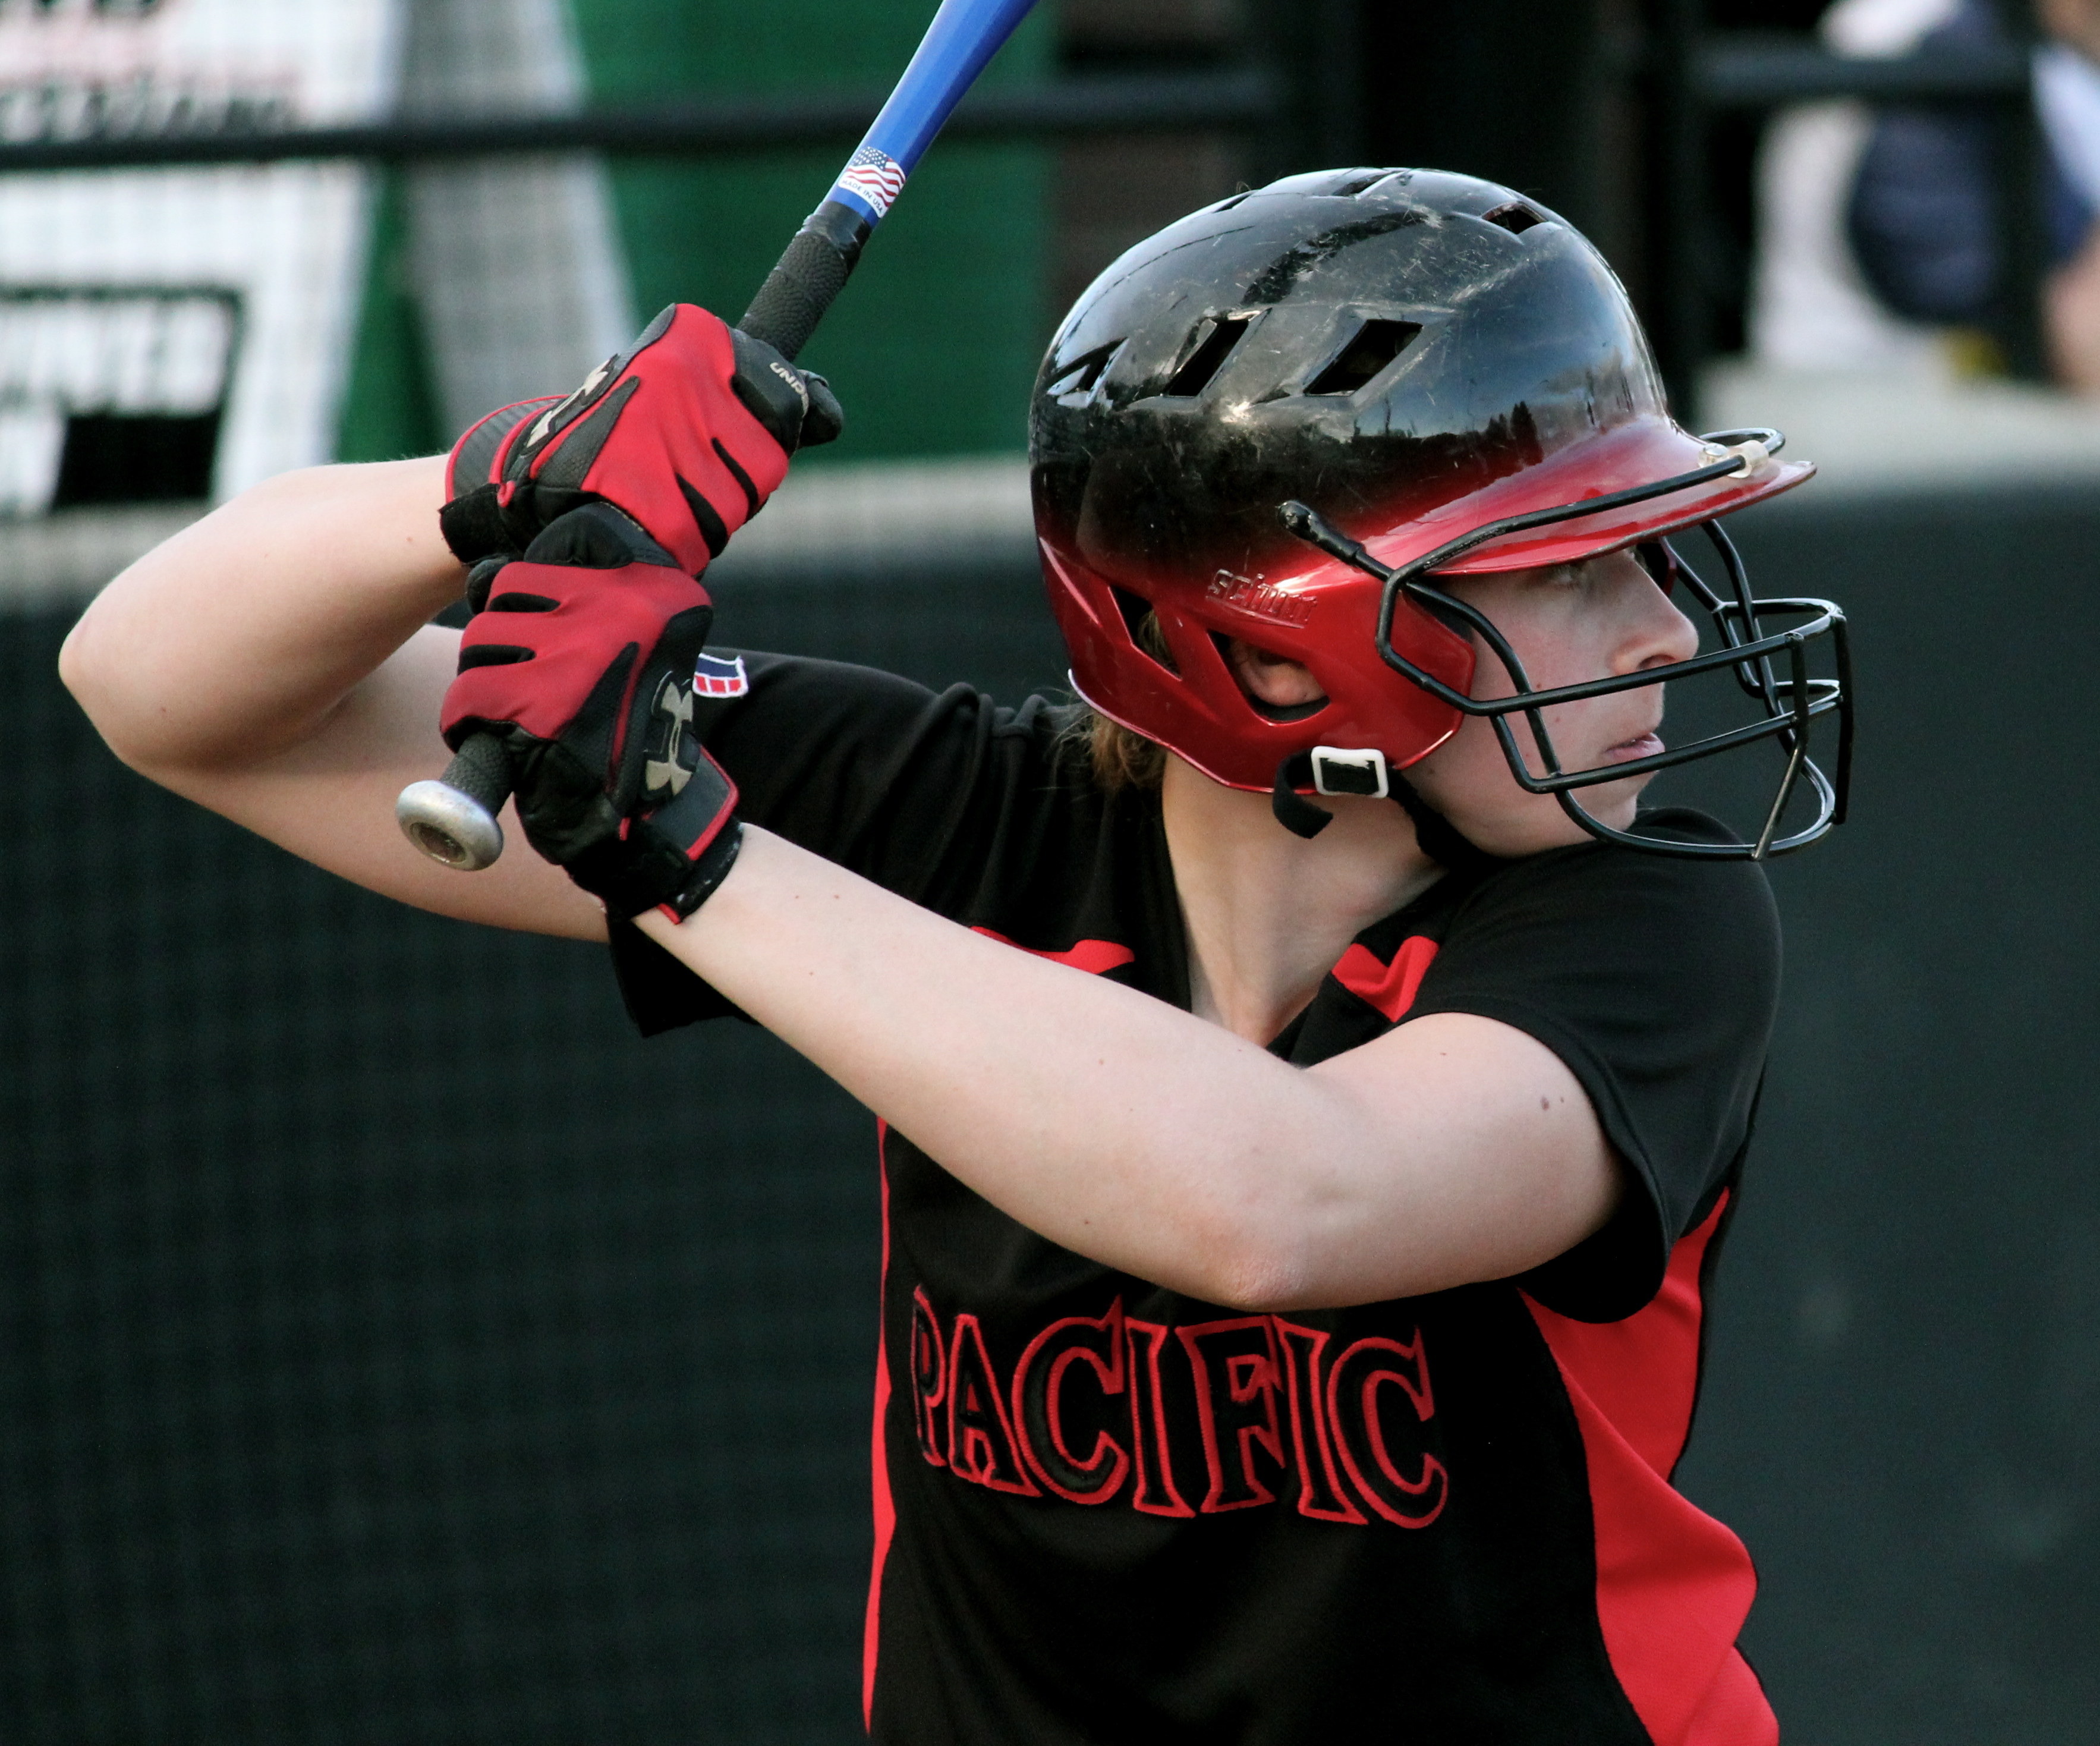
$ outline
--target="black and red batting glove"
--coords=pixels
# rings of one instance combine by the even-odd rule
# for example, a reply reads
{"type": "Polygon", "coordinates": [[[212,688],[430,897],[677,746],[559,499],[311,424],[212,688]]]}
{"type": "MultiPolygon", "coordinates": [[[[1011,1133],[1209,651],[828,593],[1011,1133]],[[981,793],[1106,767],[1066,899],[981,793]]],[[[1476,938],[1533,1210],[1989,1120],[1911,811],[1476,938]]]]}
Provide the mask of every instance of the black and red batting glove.
{"type": "Polygon", "coordinates": [[[660,314],[627,351],[608,360],[566,399],[523,401],[489,414],[461,436],[451,453],[441,527],[450,548],[465,563],[523,551],[545,529],[582,504],[601,500],[621,508],[682,568],[696,577],[779,486],[796,449],[835,439],[844,417],[825,380],[788,364],[777,351],[693,305],[673,305],[660,314]]]}
{"type": "Polygon", "coordinates": [[[692,730],[694,678],[713,615],[707,590],[624,514],[604,502],[573,508],[533,538],[519,559],[480,563],[469,578],[473,616],[462,635],[459,673],[444,696],[440,730],[455,750],[474,733],[493,733],[510,753],[518,818],[532,846],[624,920],[655,907],[682,921],[712,893],[733,864],[739,838],[735,785],[699,745],[692,730]]]}
{"type": "Polygon", "coordinates": [[[779,486],[796,449],[836,438],[843,417],[824,379],[794,368],[774,349],[694,306],[673,305],[567,398],[524,401],[488,415],[451,452],[441,528],[454,554],[473,566],[459,676],[447,692],[440,727],[455,750],[475,733],[493,733],[510,752],[518,815],[532,845],[624,919],[655,906],[682,920],[718,885],[736,855],[735,789],[690,731],[694,674],[712,620],[712,603],[696,577],[779,486]]]}

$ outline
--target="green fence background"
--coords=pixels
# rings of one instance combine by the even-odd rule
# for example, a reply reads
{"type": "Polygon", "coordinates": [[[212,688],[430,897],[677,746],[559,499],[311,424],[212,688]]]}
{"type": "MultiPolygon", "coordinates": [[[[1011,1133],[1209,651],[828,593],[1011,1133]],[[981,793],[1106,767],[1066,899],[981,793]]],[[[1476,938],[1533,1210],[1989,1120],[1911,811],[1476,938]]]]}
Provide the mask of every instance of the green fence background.
{"type": "MultiPolygon", "coordinates": [[[[1052,148],[1044,145],[950,141],[927,157],[843,298],[801,361],[831,376],[849,409],[849,435],[815,463],[1022,449],[1027,391],[1054,319],[1048,290],[1052,148]]],[[[609,108],[725,94],[744,97],[831,91],[880,93],[893,83],[925,28],[926,9],[914,0],[770,0],[757,11],[721,0],[571,0],[590,102],[609,108]]],[[[695,302],[735,320],[840,166],[836,148],[819,148],[714,159],[621,160],[610,170],[614,207],[638,323],[669,302],[695,302]]],[[[436,451],[445,444],[410,272],[399,172],[380,171],[360,324],[341,423],[339,457],[359,461],[436,451]]],[[[982,77],[986,85],[1039,82],[1054,70],[1056,13],[1047,7],[1030,17],[982,77]]]]}

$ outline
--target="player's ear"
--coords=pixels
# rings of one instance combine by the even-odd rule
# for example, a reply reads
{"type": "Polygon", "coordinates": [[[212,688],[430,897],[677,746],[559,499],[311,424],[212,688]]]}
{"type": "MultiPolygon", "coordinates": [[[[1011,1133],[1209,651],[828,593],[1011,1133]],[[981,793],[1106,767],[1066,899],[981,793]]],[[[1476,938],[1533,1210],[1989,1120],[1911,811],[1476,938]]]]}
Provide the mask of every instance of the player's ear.
{"type": "Polygon", "coordinates": [[[1225,660],[1237,682],[1253,701],[1272,707],[1294,708],[1323,701],[1324,693],[1310,670],[1297,661],[1236,638],[1225,640],[1225,660]]]}

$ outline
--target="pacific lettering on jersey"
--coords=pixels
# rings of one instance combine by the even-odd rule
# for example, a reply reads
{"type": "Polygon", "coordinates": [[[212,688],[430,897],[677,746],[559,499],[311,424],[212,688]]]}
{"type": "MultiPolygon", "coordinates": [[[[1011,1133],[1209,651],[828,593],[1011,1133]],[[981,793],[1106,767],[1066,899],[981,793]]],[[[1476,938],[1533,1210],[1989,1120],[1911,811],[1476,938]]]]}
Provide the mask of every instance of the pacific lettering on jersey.
{"type": "Polygon", "coordinates": [[[1201,1509],[1211,1514],[1272,1503],[1276,1496],[1260,1474],[1263,1465],[1280,1474],[1285,1461],[1277,1403],[1279,1381],[1274,1325],[1270,1316],[1238,1317],[1177,1329],[1190,1361],[1210,1487],[1201,1509]]]}
{"type": "Polygon", "coordinates": [[[1068,1404],[1066,1389],[1083,1387],[1088,1372],[1103,1411],[1085,1416],[1089,1422],[1105,1417],[1111,1398],[1125,1395],[1127,1368],[1121,1299],[1118,1299],[1106,1315],[1096,1319],[1067,1317],[1052,1324],[1031,1342],[1017,1363],[1012,1387],[1014,1430],[1025,1462],[1043,1486],[1066,1501],[1090,1505],[1107,1502],[1119,1489],[1130,1467],[1130,1454],[1101,1423],[1094,1422],[1094,1439],[1083,1457],[1075,1446],[1086,1439],[1072,1430],[1085,1410],[1075,1399],[1068,1404]]]}
{"type": "Polygon", "coordinates": [[[921,1289],[915,1293],[909,1351],[914,1428],[922,1456],[964,1481],[1010,1493],[1094,1506],[1115,1502],[1146,1514],[1184,1518],[1290,1502],[1304,1517],[1339,1524],[1424,1528],[1441,1514],[1449,1494],[1449,1472],[1433,1450],[1434,1396],[1423,1337],[1361,1337],[1337,1351],[1332,1333],[1272,1315],[1244,1315],[1173,1328],[1127,1316],[1119,1297],[1101,1317],[1065,1316],[1048,1324],[1027,1343],[1004,1383],[977,1315],[964,1311],[944,1319],[921,1289]],[[1199,1464],[1205,1489],[1193,1505],[1199,1464]]]}
{"type": "Polygon", "coordinates": [[[948,1464],[959,1476],[996,1490],[1030,1496],[1040,1493],[1021,1465],[1005,1402],[984,1343],[977,1317],[966,1313],[956,1317],[948,1342],[949,1364],[946,1389],[948,1464]]]}

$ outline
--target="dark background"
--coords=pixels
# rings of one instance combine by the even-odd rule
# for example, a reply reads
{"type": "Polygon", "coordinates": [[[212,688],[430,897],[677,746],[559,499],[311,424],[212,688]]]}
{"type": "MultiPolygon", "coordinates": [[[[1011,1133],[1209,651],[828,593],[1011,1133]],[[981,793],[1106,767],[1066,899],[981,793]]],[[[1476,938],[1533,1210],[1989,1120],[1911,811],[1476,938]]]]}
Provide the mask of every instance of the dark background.
{"type": "MultiPolygon", "coordinates": [[[[62,615],[0,620],[11,850],[0,864],[0,1739],[17,1743],[845,1740],[855,1730],[877,1252],[871,1122],[770,1039],[730,1022],[642,1045],[628,1035],[596,953],[423,918],[348,888],[126,775],[101,749],[51,675],[62,615]]],[[[2093,820],[2084,794],[2089,704],[2055,669],[2100,635],[2100,506],[2085,491],[1759,510],[1741,528],[1762,585],[1841,597],[1857,626],[1863,727],[1855,822],[1776,874],[1789,941],[1785,1014],[1754,1170],[1721,1284],[1710,1382],[1683,1483],[1749,1540],[1766,1581],[1746,1641],[1794,1741],[1881,1746],[2099,1740],[2100,1185],[2094,1182],[2093,820]]],[[[721,569],[724,634],[1018,692],[1060,665],[1025,548],[898,574],[721,569]]]]}
{"type": "MultiPolygon", "coordinates": [[[[1400,0],[1065,0],[1060,15],[1061,60],[1068,70],[1098,73],[1251,61],[1269,67],[1290,93],[1286,115],[1264,132],[1097,139],[1059,150],[1052,320],[1120,250],[1241,183],[1326,164],[1436,165],[1502,181],[1560,210],[1596,241],[1632,292],[1681,408],[1695,398],[1700,365],[1744,348],[1754,242],[1754,168],[1763,111],[1686,104],[1666,51],[1669,42],[1732,46],[1806,43],[1829,0],[1472,0],[1458,7],[1400,0]]],[[[1999,0],[2023,15],[2027,0],[1999,0]]]]}

